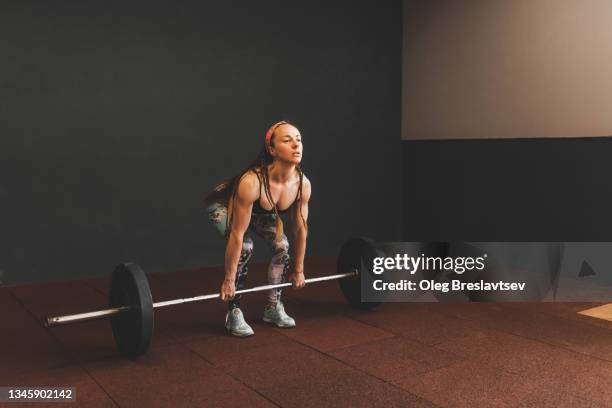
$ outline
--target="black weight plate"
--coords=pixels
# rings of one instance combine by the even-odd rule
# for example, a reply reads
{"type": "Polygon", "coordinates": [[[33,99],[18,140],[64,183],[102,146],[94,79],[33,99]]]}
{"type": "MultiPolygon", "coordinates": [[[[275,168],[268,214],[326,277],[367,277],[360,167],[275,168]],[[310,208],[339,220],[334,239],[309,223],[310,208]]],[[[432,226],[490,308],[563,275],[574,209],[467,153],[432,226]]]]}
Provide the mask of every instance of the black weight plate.
{"type": "Polygon", "coordinates": [[[111,308],[127,306],[131,309],[111,317],[111,323],[113,334],[118,351],[123,355],[132,358],[137,358],[146,352],[150,344],[153,331],[153,304],[150,289],[146,275],[136,263],[124,263],[118,265],[112,275],[109,303],[111,308]]]}
{"type": "Polygon", "coordinates": [[[436,290],[435,295],[440,301],[492,301],[496,302],[511,301],[533,302],[542,301],[549,292],[554,290],[558,280],[561,268],[561,260],[563,256],[563,243],[553,242],[451,242],[449,246],[448,257],[477,257],[487,255],[484,269],[468,271],[460,275],[453,272],[438,273],[435,281],[445,283],[455,279],[464,282],[496,282],[500,281],[511,282],[526,282],[526,288],[522,291],[468,291],[462,292],[456,291],[445,293],[436,290]]]}
{"type": "Polygon", "coordinates": [[[374,276],[371,269],[373,262],[373,258],[380,255],[371,239],[358,237],[348,240],[342,247],[339,253],[337,267],[337,273],[346,273],[354,270],[358,270],[359,274],[355,277],[344,278],[339,280],[339,285],[343,294],[351,306],[367,310],[371,309],[381,303],[379,302],[362,302],[361,297],[362,281],[365,280],[369,281],[374,276]]]}

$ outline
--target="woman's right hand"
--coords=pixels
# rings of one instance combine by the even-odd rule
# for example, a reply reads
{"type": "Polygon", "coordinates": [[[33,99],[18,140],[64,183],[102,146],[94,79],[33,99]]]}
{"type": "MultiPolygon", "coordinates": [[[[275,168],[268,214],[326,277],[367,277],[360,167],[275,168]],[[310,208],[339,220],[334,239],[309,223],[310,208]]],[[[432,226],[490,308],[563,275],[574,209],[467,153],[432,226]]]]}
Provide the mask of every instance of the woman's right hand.
{"type": "Polygon", "coordinates": [[[222,284],[220,290],[220,297],[222,301],[228,301],[232,299],[235,295],[235,281],[231,280],[225,279],[222,284]]]}

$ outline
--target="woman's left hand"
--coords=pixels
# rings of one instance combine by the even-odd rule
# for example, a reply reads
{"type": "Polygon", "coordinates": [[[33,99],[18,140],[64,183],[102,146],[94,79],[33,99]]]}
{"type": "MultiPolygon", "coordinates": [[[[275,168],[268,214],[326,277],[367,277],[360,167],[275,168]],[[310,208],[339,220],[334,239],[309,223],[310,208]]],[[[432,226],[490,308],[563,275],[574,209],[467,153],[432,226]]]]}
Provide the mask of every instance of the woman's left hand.
{"type": "Polygon", "coordinates": [[[305,286],[305,279],[304,274],[302,270],[294,270],[290,277],[290,279],[293,284],[293,288],[296,289],[300,289],[305,286]]]}

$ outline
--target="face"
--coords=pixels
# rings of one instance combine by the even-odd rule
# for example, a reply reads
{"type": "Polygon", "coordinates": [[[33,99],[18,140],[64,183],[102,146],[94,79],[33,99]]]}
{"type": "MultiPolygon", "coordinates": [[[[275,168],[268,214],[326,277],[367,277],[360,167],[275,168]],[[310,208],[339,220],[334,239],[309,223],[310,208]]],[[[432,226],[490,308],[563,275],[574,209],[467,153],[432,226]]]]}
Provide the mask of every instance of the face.
{"type": "Polygon", "coordinates": [[[270,152],[275,159],[294,164],[298,164],[301,162],[303,149],[301,138],[301,136],[297,128],[288,124],[284,124],[277,127],[272,138],[272,144],[270,152]]]}

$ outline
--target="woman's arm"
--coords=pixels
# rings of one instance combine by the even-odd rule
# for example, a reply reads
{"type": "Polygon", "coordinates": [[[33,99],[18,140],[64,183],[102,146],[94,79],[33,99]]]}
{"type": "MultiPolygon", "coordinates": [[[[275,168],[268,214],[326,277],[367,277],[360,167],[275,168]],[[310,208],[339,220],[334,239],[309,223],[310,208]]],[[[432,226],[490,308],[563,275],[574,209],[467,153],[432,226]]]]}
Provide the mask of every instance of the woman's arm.
{"type": "Polygon", "coordinates": [[[252,205],[259,195],[259,182],[255,174],[250,172],[245,174],[239,183],[237,193],[232,205],[233,217],[232,215],[231,228],[226,245],[225,258],[225,277],[221,287],[220,294],[221,300],[230,300],[235,295],[235,282],[237,267],[239,261],[242,248],[244,234],[248,227],[251,217],[252,205]]]}
{"type": "Polygon", "coordinates": [[[309,180],[304,176],[302,188],[302,194],[299,206],[296,206],[293,212],[295,245],[294,258],[294,272],[291,277],[295,287],[300,288],[304,286],[304,260],[306,248],[307,234],[307,230],[306,223],[308,219],[308,205],[311,195],[311,185],[309,180]]]}

